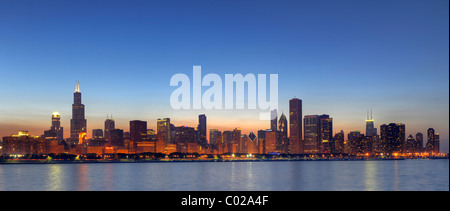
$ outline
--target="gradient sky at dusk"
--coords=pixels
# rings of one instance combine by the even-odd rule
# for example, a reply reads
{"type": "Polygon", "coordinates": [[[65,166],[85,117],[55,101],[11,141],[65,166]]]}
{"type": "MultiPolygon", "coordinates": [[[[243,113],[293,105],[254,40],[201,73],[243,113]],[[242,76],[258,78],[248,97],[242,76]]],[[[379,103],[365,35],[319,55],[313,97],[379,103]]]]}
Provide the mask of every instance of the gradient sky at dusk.
{"type": "Polygon", "coordinates": [[[129,131],[129,120],[147,120],[150,128],[156,129],[156,118],[170,117],[175,126],[187,125],[194,127],[198,124],[198,114],[206,113],[208,120],[208,129],[230,130],[239,126],[245,133],[269,128],[269,121],[259,121],[258,111],[214,110],[172,110],[169,99],[174,88],[169,86],[170,78],[177,73],[184,73],[192,78],[192,65],[202,65],[202,74],[217,73],[224,79],[224,74],[279,74],[279,113],[289,114],[288,101],[295,96],[303,100],[303,115],[328,114],[334,119],[333,132],[358,130],[365,131],[366,109],[372,109],[376,127],[384,123],[399,122],[406,124],[406,135],[423,132],[432,127],[441,134],[441,151],[448,152],[449,122],[449,0],[362,0],[242,1],[105,1],[52,1],[48,0],[34,1],[0,1],[0,136],[16,134],[19,129],[29,130],[32,135],[40,135],[51,125],[51,114],[56,111],[60,112],[65,136],[70,134],[71,107],[76,80],[80,81],[83,103],[86,107],[88,138],[93,128],[102,128],[107,114],[113,114],[117,127],[129,131]]]}

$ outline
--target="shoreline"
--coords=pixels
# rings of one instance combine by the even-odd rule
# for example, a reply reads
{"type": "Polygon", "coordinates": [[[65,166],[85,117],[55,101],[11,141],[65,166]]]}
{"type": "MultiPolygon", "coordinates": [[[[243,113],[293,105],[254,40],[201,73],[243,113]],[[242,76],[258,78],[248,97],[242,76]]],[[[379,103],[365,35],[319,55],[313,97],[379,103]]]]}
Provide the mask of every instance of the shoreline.
{"type": "Polygon", "coordinates": [[[200,162],[286,162],[293,161],[297,162],[306,161],[377,161],[400,160],[422,160],[445,159],[450,159],[447,157],[440,158],[353,158],[331,159],[169,159],[160,159],[138,160],[125,159],[121,160],[78,160],[74,161],[70,160],[54,160],[50,161],[46,160],[10,160],[0,161],[0,165],[28,164],[97,164],[120,163],[167,163],[200,162]]]}

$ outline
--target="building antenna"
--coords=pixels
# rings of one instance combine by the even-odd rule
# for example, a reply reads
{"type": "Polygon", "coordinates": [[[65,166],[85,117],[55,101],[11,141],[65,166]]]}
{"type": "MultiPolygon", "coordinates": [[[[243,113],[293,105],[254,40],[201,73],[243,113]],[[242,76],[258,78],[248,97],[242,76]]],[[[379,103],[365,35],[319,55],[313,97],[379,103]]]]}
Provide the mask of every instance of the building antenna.
{"type": "Polygon", "coordinates": [[[76,81],[76,85],[75,92],[80,92],[79,81],[76,81]]]}

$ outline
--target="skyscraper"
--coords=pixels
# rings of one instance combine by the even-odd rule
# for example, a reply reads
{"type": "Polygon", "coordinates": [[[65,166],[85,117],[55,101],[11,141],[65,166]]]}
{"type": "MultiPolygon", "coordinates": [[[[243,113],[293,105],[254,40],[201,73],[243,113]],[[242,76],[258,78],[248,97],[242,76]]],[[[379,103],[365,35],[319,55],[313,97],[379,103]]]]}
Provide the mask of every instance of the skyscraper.
{"type": "Polygon", "coordinates": [[[259,154],[259,150],[257,142],[256,135],[252,132],[250,132],[248,136],[247,135],[248,139],[246,149],[247,149],[247,153],[252,154],[259,154]]]}
{"type": "Polygon", "coordinates": [[[60,127],[60,115],[58,112],[54,112],[52,115],[52,124],[50,130],[48,130],[44,131],[44,137],[57,137],[55,138],[59,141],[62,141],[63,139],[63,127],[60,127]]]}
{"type": "Polygon", "coordinates": [[[210,140],[209,140],[211,145],[213,145],[222,144],[222,140],[218,140],[221,139],[222,135],[221,131],[220,131],[217,129],[210,129],[210,140]]]}
{"type": "Polygon", "coordinates": [[[266,154],[275,153],[279,153],[279,149],[278,151],[276,147],[277,141],[277,131],[267,130],[265,134],[265,152],[266,154]]]}
{"type": "Polygon", "coordinates": [[[146,141],[147,139],[147,123],[146,121],[134,120],[132,121],[130,121],[130,140],[135,144],[138,142],[146,141]]]}
{"type": "Polygon", "coordinates": [[[111,118],[110,119],[108,115],[106,121],[105,119],[104,128],[104,137],[107,141],[111,141],[111,136],[110,131],[111,131],[115,129],[115,122],[111,114],[111,118]]]}
{"type": "Polygon", "coordinates": [[[83,137],[83,133],[85,136],[87,129],[87,122],[85,118],[85,107],[81,102],[81,93],[79,83],[78,81],[77,83],[74,94],[74,102],[72,105],[72,110],[71,129],[71,133],[70,137],[72,143],[77,143],[79,138],[79,137],[83,137]]]}
{"type": "Polygon", "coordinates": [[[330,115],[319,115],[319,152],[322,153],[329,153],[333,150],[334,146],[333,139],[333,119],[328,116],[330,115]]]}
{"type": "Polygon", "coordinates": [[[329,115],[324,114],[322,115],[309,115],[305,116],[304,121],[304,153],[312,154],[319,153],[330,153],[334,146],[333,141],[332,124],[333,122],[329,115]]]}
{"type": "Polygon", "coordinates": [[[348,141],[347,139],[348,146],[347,153],[354,155],[361,154],[366,152],[366,146],[364,143],[364,134],[361,134],[360,131],[356,130],[355,131],[351,131],[348,135],[348,141]]]}
{"type": "Polygon", "coordinates": [[[416,134],[417,150],[418,152],[422,152],[423,150],[423,146],[424,148],[423,143],[424,145],[423,138],[423,133],[419,132],[417,133],[416,134]]]}
{"type": "Polygon", "coordinates": [[[345,135],[343,130],[339,131],[341,132],[335,134],[334,139],[335,146],[334,148],[334,152],[337,153],[344,153],[345,145],[345,141],[344,139],[345,135]]]}
{"type": "Polygon", "coordinates": [[[440,151],[439,147],[440,143],[439,144],[440,140],[439,135],[438,133],[435,133],[435,131],[433,128],[429,128],[427,132],[427,138],[426,151],[429,153],[439,153],[440,151]]]}
{"type": "Polygon", "coordinates": [[[297,98],[294,98],[289,101],[289,113],[290,118],[289,122],[290,138],[290,153],[292,154],[296,154],[303,153],[304,149],[303,150],[302,131],[302,100],[301,100],[297,98]]]}
{"type": "Polygon", "coordinates": [[[161,136],[166,143],[171,143],[171,135],[170,118],[165,118],[163,119],[158,119],[157,122],[157,134],[161,136]]]}
{"type": "Polygon", "coordinates": [[[288,124],[286,116],[282,113],[279,120],[278,125],[278,129],[282,134],[283,136],[288,137],[288,124]]]}
{"type": "Polygon", "coordinates": [[[313,154],[318,153],[319,149],[319,136],[320,120],[318,115],[308,115],[304,117],[304,134],[303,149],[303,153],[309,154],[313,154]]]}
{"type": "Polygon", "coordinates": [[[124,135],[123,130],[119,129],[114,129],[110,131],[110,142],[111,146],[119,147],[123,147],[124,145],[124,135]]]}
{"type": "Polygon", "coordinates": [[[366,126],[366,136],[376,136],[377,134],[377,128],[374,127],[374,121],[372,117],[372,110],[370,113],[370,119],[369,117],[369,113],[367,113],[366,126]]]}
{"type": "Polygon", "coordinates": [[[60,114],[58,112],[54,112],[52,115],[52,124],[51,129],[55,130],[61,128],[60,125],[60,114]]]}
{"type": "Polygon", "coordinates": [[[434,151],[435,132],[435,130],[433,128],[429,128],[427,131],[427,136],[426,151],[430,153],[434,151]]]}
{"type": "Polygon", "coordinates": [[[282,153],[284,153],[288,154],[289,152],[289,146],[288,129],[287,120],[286,116],[282,113],[279,120],[278,125],[278,131],[279,135],[278,140],[279,145],[278,147],[282,153]]]}
{"type": "Polygon", "coordinates": [[[92,138],[95,139],[100,139],[104,138],[103,131],[102,129],[93,129],[92,132],[92,138]]]}
{"type": "Polygon", "coordinates": [[[206,140],[207,134],[207,119],[205,114],[200,114],[202,115],[199,115],[198,131],[199,137],[199,143],[205,145],[203,144],[207,144],[207,138],[206,140]]]}
{"type": "Polygon", "coordinates": [[[185,126],[174,127],[175,134],[174,139],[172,142],[177,144],[186,143],[196,143],[197,135],[195,129],[196,128],[185,126]]]}
{"type": "Polygon", "coordinates": [[[406,137],[405,134],[405,125],[401,123],[391,123],[388,125],[384,124],[380,126],[381,142],[381,151],[385,153],[400,153],[404,152],[405,148],[406,137]]]}
{"type": "Polygon", "coordinates": [[[277,113],[277,109],[275,109],[270,112],[271,114],[271,120],[270,129],[273,131],[277,131],[277,118],[278,120],[277,116],[278,118],[277,113]]]}
{"type": "Polygon", "coordinates": [[[440,153],[440,137],[439,133],[435,133],[435,137],[434,150],[435,153],[440,153]]]}
{"type": "Polygon", "coordinates": [[[258,140],[259,152],[260,154],[264,154],[266,153],[265,148],[266,131],[267,130],[258,130],[258,138],[257,136],[258,140]]]}

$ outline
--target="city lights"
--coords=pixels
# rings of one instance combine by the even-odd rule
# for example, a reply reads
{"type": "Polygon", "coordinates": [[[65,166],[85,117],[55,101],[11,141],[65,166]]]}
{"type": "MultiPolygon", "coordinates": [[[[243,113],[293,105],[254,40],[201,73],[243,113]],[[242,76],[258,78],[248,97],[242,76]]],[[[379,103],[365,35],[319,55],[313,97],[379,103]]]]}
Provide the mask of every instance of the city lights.
{"type": "Polygon", "coordinates": [[[411,134],[406,141],[405,125],[401,123],[381,124],[380,129],[380,135],[375,127],[372,112],[368,113],[366,124],[366,133],[362,134],[359,130],[351,131],[346,138],[343,131],[333,135],[333,118],[326,114],[320,115],[303,115],[302,100],[295,98],[290,100],[289,123],[283,112],[278,120],[277,110],[271,110],[270,129],[257,131],[257,133],[243,134],[240,128],[227,131],[220,131],[216,129],[210,129],[209,140],[207,136],[207,118],[205,114],[199,114],[198,127],[189,127],[188,125],[176,126],[170,123],[170,118],[158,119],[156,131],[147,127],[147,121],[135,120],[130,121],[129,133],[115,127],[115,120],[106,116],[104,134],[102,129],[93,129],[92,139],[86,139],[87,132],[84,106],[81,102],[81,92],[78,81],[73,98],[70,138],[63,138],[63,129],[60,125],[61,115],[57,112],[52,113],[52,127],[40,136],[30,135],[28,131],[19,131],[17,135],[3,137],[0,148],[5,158],[12,159],[40,160],[50,162],[71,159],[75,161],[97,160],[120,160],[124,161],[135,160],[215,160],[298,160],[395,159],[418,158],[444,158],[449,156],[440,152],[439,147],[440,138],[433,128],[429,128],[427,132],[427,142],[424,143],[422,133],[417,133],[415,139],[411,134]],[[290,135],[286,132],[289,124],[290,135]]]}

